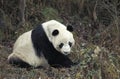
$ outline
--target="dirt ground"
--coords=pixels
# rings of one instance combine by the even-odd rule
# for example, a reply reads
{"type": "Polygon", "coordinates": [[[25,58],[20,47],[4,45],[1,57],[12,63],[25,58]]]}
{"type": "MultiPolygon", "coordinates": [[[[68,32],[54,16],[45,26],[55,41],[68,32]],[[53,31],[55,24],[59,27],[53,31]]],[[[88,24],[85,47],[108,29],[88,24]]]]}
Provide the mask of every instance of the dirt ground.
{"type": "MultiPolygon", "coordinates": [[[[77,62],[79,62],[79,64],[70,68],[61,68],[57,69],[52,67],[46,68],[22,68],[11,66],[9,63],[8,65],[7,58],[10,53],[11,53],[12,49],[13,48],[11,48],[0,46],[0,79],[119,79],[120,77],[120,71],[119,73],[120,65],[120,60],[119,55],[115,54],[109,54],[107,53],[109,52],[104,49],[102,49],[103,53],[102,51],[97,57],[97,51],[96,54],[94,49],[94,55],[92,49],[94,48],[88,47],[83,51],[83,48],[81,51],[82,56],[78,59],[82,59],[81,60],[77,62]],[[114,63],[113,61],[114,59],[114,63]]],[[[75,57],[74,57],[74,61],[76,61],[75,57]]],[[[94,47],[93,45],[92,47],[94,47]]],[[[75,55],[71,55],[73,56],[75,55]]]]}
{"type": "Polygon", "coordinates": [[[10,48],[1,47],[0,50],[0,79],[74,79],[73,77],[77,76],[74,74],[76,73],[78,69],[76,67],[75,70],[74,68],[67,68],[57,69],[51,67],[49,68],[44,69],[46,68],[32,69],[33,68],[29,69],[23,68],[14,67],[9,64],[8,65],[7,58],[10,53],[11,53],[12,49],[10,48]],[[74,70],[75,71],[71,70],[74,69],[74,70]]]}

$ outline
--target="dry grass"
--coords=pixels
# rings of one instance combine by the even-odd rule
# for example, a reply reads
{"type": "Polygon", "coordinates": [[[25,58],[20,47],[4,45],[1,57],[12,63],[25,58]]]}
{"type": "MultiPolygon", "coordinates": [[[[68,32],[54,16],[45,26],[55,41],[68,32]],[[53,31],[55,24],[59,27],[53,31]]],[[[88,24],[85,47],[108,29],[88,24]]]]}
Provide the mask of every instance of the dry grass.
{"type": "Polygon", "coordinates": [[[64,68],[56,69],[51,67],[47,68],[31,69],[33,68],[26,69],[28,68],[22,68],[14,67],[8,64],[7,61],[7,56],[10,54],[11,50],[10,48],[2,47],[0,49],[0,79],[9,79],[13,78],[18,79],[36,79],[40,78],[45,79],[109,79],[119,79],[120,75],[120,55],[117,54],[110,51],[103,47],[99,49],[100,47],[90,44],[84,44],[82,45],[77,47],[77,48],[75,47],[70,57],[74,62],[78,62],[78,65],[74,66],[70,68],[64,68]],[[77,50],[79,51],[76,51],[77,50]]]}
{"type": "Polygon", "coordinates": [[[0,3],[0,56],[0,79],[40,79],[38,78],[45,79],[119,79],[120,77],[120,0],[92,0],[94,1],[88,0],[57,0],[59,1],[53,0],[48,2],[47,0],[27,0],[26,4],[25,17],[25,23],[23,26],[19,26],[20,21],[18,4],[19,4],[18,0],[12,0],[14,1],[6,0],[7,1],[1,0],[0,3]],[[70,57],[74,62],[78,62],[78,65],[68,68],[56,69],[51,67],[46,69],[40,68],[42,69],[27,69],[15,67],[12,66],[7,63],[7,56],[11,53],[13,45],[17,37],[24,32],[29,30],[31,29],[38,24],[51,19],[55,19],[65,24],[69,23],[73,25],[75,30],[74,35],[76,42],[75,46],[70,57]],[[100,52],[96,53],[94,51],[96,48],[97,45],[101,50],[100,52]]]}

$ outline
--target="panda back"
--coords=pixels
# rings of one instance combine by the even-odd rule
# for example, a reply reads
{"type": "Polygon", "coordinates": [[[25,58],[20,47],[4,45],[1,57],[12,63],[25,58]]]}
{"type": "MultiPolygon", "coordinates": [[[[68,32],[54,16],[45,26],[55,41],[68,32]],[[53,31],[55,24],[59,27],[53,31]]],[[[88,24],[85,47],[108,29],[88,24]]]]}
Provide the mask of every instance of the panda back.
{"type": "Polygon", "coordinates": [[[13,52],[10,56],[9,54],[8,61],[12,61],[14,63],[22,63],[22,61],[29,64],[30,65],[34,67],[37,67],[45,64],[46,66],[47,63],[45,59],[43,58],[45,57],[39,57],[36,55],[36,51],[34,49],[33,44],[31,39],[31,35],[32,31],[32,30],[25,33],[20,36],[19,37],[16,41],[14,45],[13,52]]]}
{"type": "Polygon", "coordinates": [[[31,41],[30,37],[31,39],[31,31],[29,31],[24,33],[20,36],[19,36],[15,43],[13,48],[16,49],[20,47],[23,47],[29,44],[30,45],[32,45],[31,41]]]}

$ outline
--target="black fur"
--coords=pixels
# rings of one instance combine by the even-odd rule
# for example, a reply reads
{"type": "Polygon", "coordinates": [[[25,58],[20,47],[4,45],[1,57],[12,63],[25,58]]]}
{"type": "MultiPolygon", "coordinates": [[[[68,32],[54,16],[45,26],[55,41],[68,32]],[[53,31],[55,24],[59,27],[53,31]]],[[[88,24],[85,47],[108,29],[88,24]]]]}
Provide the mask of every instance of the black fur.
{"type": "Polygon", "coordinates": [[[52,33],[53,36],[55,36],[59,34],[59,31],[58,30],[54,30],[52,33]]]}
{"type": "Polygon", "coordinates": [[[31,36],[33,44],[33,46],[36,51],[36,55],[40,57],[41,57],[41,54],[43,54],[50,65],[54,67],[71,67],[71,66],[73,63],[68,57],[62,54],[55,49],[52,44],[48,39],[48,37],[47,37],[43,28],[42,25],[39,25],[39,26],[35,28],[32,32],[32,36],[31,36]]]}
{"type": "Polygon", "coordinates": [[[20,67],[23,68],[30,68],[31,66],[27,63],[18,58],[11,58],[7,61],[14,66],[20,67]]]}
{"type": "Polygon", "coordinates": [[[67,30],[71,32],[73,32],[73,27],[71,25],[67,25],[67,30]]]}

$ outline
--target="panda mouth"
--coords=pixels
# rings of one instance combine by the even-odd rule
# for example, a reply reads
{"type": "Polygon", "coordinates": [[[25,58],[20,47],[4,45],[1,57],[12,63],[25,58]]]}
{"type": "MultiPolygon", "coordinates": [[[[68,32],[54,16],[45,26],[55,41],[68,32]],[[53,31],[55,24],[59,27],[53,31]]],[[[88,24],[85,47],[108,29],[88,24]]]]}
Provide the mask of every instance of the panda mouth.
{"type": "Polygon", "coordinates": [[[71,53],[67,52],[63,52],[65,56],[66,55],[69,55],[71,53]]]}

